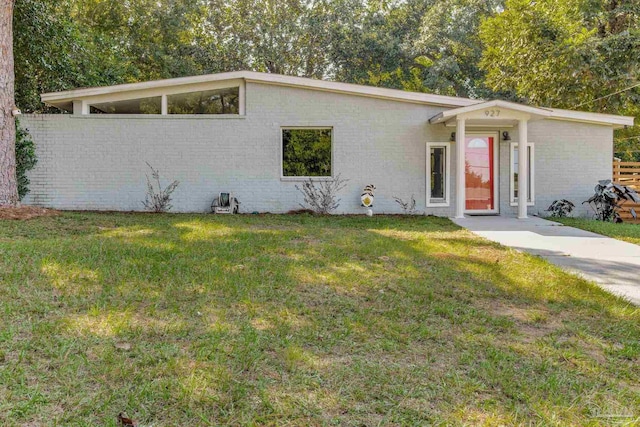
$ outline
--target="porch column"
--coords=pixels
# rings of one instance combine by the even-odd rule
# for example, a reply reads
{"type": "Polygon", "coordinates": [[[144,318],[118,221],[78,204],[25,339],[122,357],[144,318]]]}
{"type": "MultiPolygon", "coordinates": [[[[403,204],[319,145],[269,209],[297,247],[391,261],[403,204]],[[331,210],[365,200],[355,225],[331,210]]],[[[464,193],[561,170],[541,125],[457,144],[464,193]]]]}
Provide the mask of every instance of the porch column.
{"type": "Polygon", "coordinates": [[[519,135],[518,152],[518,219],[527,219],[527,204],[528,196],[527,192],[528,188],[528,164],[527,160],[528,144],[528,123],[526,119],[521,119],[519,122],[519,127],[518,131],[519,135]]]}
{"type": "Polygon", "coordinates": [[[166,94],[163,94],[161,97],[161,114],[163,115],[167,115],[168,113],[168,99],[166,94]]]}
{"type": "Polygon", "coordinates": [[[465,118],[457,118],[456,123],[457,124],[456,129],[456,211],[455,218],[464,218],[464,213],[466,201],[465,192],[465,155],[464,151],[465,141],[465,118]]]}

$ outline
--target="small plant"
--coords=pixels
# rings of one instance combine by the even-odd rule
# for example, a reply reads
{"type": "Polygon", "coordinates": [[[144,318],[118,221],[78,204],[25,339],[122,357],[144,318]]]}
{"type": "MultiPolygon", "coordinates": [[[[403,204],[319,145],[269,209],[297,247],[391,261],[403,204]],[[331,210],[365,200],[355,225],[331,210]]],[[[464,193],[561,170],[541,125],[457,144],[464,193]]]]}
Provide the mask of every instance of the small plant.
{"type": "Polygon", "coordinates": [[[148,163],[146,163],[151,170],[151,178],[146,174],[147,182],[147,193],[145,201],[142,202],[145,208],[150,211],[158,213],[168,212],[172,208],[171,201],[171,195],[179,185],[179,181],[174,181],[163,189],[161,185],[159,171],[155,169],[148,163]]]}
{"type": "MultiPolygon", "coordinates": [[[[623,222],[619,213],[625,211],[623,205],[626,201],[630,201],[634,203],[640,203],[640,196],[632,188],[622,185],[614,183],[610,180],[601,180],[595,187],[593,196],[582,203],[587,204],[594,210],[596,220],[608,222],[610,221],[617,222],[623,222]]],[[[635,220],[637,215],[634,209],[630,207],[629,211],[635,220]]]]}
{"type": "Polygon", "coordinates": [[[408,215],[415,214],[416,210],[416,202],[413,194],[411,196],[410,200],[406,202],[402,200],[402,199],[398,197],[394,197],[395,202],[399,204],[403,211],[403,214],[408,215]]]}
{"type": "Polygon", "coordinates": [[[550,217],[559,218],[568,217],[572,212],[575,206],[571,201],[564,199],[560,199],[562,200],[557,200],[553,201],[551,205],[545,210],[550,213],[550,217]]]}
{"type": "Polygon", "coordinates": [[[18,120],[16,120],[16,143],[15,147],[16,161],[16,174],[19,199],[22,200],[29,192],[29,186],[30,182],[27,176],[27,172],[35,166],[37,162],[35,151],[35,145],[28,132],[28,130],[21,127],[18,120]]]}
{"type": "Polygon", "coordinates": [[[296,185],[295,188],[303,194],[305,205],[299,204],[303,208],[309,208],[317,214],[328,214],[338,208],[341,200],[337,198],[337,193],[344,189],[348,180],[343,180],[339,174],[334,179],[330,180],[314,181],[312,177],[303,182],[302,187],[296,185]]]}

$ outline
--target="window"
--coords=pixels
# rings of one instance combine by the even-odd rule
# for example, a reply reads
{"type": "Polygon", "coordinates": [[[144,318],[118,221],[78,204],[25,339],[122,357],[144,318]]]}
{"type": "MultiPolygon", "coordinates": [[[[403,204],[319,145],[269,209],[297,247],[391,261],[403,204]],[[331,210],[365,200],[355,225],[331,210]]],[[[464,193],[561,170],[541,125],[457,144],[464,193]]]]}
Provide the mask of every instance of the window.
{"type": "MultiPolygon", "coordinates": [[[[511,206],[516,206],[518,203],[518,175],[519,167],[518,163],[519,159],[519,146],[517,142],[512,142],[510,145],[510,162],[511,166],[510,171],[510,202],[511,206]]],[[[531,206],[534,205],[535,199],[535,192],[534,179],[535,175],[534,171],[535,165],[534,163],[535,155],[534,143],[529,143],[527,147],[528,176],[527,189],[528,195],[527,204],[531,206]]]]}
{"type": "Polygon", "coordinates": [[[445,142],[443,143],[427,143],[427,160],[426,165],[427,187],[426,201],[427,207],[442,207],[449,206],[450,192],[450,143],[445,142]]]}
{"type": "Polygon", "coordinates": [[[126,100],[110,102],[98,103],[90,105],[90,114],[161,114],[161,96],[157,96],[155,97],[143,98],[126,100]]]}
{"type": "Polygon", "coordinates": [[[239,114],[239,87],[228,88],[186,93],[170,95],[167,96],[168,110],[168,114],[239,114]]]}
{"type": "Polygon", "coordinates": [[[282,177],[332,177],[332,128],[282,128],[282,177]]]}

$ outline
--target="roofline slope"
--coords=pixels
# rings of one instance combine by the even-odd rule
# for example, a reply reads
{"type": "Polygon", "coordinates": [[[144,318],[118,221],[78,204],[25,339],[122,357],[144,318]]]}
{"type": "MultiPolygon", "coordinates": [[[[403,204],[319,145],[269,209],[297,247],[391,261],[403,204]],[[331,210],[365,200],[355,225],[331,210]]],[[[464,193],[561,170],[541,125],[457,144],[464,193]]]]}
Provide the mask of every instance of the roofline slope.
{"type": "Polygon", "coordinates": [[[550,119],[564,120],[599,123],[607,123],[612,125],[616,128],[620,128],[628,126],[634,126],[635,117],[602,113],[587,112],[583,111],[560,109],[555,108],[550,109],[551,113],[550,119]]]}
{"type": "MultiPolygon", "coordinates": [[[[248,82],[295,87],[323,91],[407,102],[448,107],[455,109],[469,109],[473,110],[492,103],[528,110],[548,119],[574,121],[611,125],[617,128],[634,125],[634,117],[569,110],[536,107],[499,100],[490,101],[399,90],[362,85],[250,71],[237,71],[126,84],[70,90],[57,92],[43,93],[40,98],[44,103],[61,108],[60,105],[85,98],[167,87],[173,87],[242,79],[248,82]]],[[[441,122],[442,118],[438,119],[439,115],[431,118],[430,122],[441,122]]],[[[443,116],[447,117],[451,115],[444,111],[443,116]]]]}
{"type": "Polygon", "coordinates": [[[226,80],[243,79],[248,82],[254,82],[286,86],[291,86],[340,93],[418,103],[455,107],[471,105],[481,101],[472,99],[399,90],[347,83],[335,82],[315,79],[249,71],[237,71],[223,73],[168,79],[101,87],[78,89],[57,92],[43,93],[40,99],[45,103],[52,104],[78,100],[89,97],[143,90],[222,81],[226,80]]]}

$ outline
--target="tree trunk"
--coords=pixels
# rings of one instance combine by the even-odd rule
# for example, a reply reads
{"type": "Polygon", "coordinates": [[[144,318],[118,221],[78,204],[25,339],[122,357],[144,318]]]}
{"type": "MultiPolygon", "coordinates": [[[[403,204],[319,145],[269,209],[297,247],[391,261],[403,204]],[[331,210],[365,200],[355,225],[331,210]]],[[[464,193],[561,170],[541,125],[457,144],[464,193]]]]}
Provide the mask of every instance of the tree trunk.
{"type": "Polygon", "coordinates": [[[15,206],[18,202],[18,196],[16,174],[15,141],[16,134],[15,127],[15,120],[12,111],[15,107],[14,90],[14,80],[15,82],[13,51],[13,31],[12,27],[14,0],[0,0],[0,206],[7,205],[15,206]]]}

